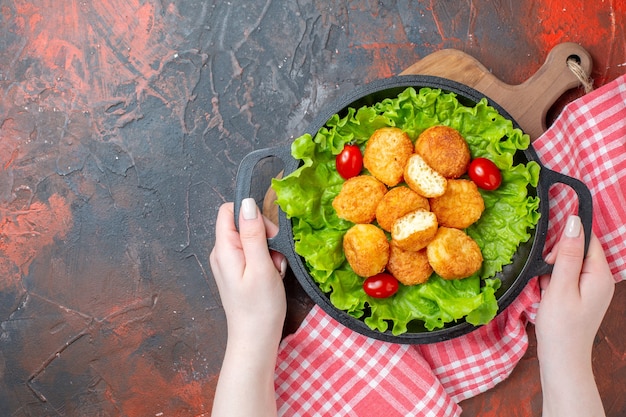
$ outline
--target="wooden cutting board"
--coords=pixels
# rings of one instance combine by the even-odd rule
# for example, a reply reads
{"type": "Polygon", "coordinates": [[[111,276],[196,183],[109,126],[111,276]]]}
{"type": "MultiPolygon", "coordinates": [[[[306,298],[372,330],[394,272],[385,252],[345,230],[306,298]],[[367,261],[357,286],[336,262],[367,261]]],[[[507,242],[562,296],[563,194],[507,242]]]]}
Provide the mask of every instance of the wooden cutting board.
{"type": "MultiPolygon", "coordinates": [[[[551,106],[568,90],[580,86],[580,80],[568,66],[567,59],[574,59],[586,75],[591,73],[592,61],[590,54],[577,43],[562,43],[555,46],[548,55],[544,63],[535,74],[523,83],[518,85],[510,85],[503,82],[495,76],[482,64],[470,55],[455,49],[444,49],[428,55],[405,70],[399,75],[430,75],[450,79],[473,88],[497,103],[515,119],[525,133],[528,133],[533,140],[540,136],[546,129],[546,115],[551,106]]],[[[277,224],[278,212],[275,193],[270,186],[263,201],[263,213],[277,224]]]]}
{"type": "Polygon", "coordinates": [[[562,43],[555,46],[548,55],[544,63],[536,73],[522,84],[510,85],[501,81],[476,59],[461,51],[453,49],[440,50],[425,57],[402,72],[401,75],[416,74],[437,76],[459,82],[475,89],[502,106],[518,123],[524,132],[529,134],[532,140],[538,138],[546,129],[546,115],[551,106],[568,90],[581,85],[579,77],[568,67],[568,60],[571,59],[578,63],[585,74],[590,74],[592,67],[591,55],[580,45],[573,43],[562,43]]]}

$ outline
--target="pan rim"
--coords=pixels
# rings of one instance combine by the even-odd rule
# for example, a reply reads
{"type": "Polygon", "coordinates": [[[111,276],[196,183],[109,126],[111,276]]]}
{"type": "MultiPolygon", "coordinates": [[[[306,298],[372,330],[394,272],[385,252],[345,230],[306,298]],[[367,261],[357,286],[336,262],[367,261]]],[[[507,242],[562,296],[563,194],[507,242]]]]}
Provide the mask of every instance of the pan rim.
{"type": "MultiPolygon", "coordinates": [[[[387,342],[406,344],[429,344],[452,339],[469,333],[481,327],[470,324],[463,320],[446,324],[444,328],[421,332],[408,332],[397,335],[393,335],[390,329],[384,332],[372,329],[365,324],[363,320],[350,316],[347,312],[336,307],[330,301],[329,294],[324,293],[312,277],[302,257],[295,252],[291,219],[286,219],[286,214],[279,209],[280,223],[288,228],[287,235],[291,237],[291,245],[285,254],[288,258],[296,278],[305,291],[315,303],[334,319],[349,328],[363,335],[387,342]]],[[[434,88],[453,93],[459,97],[475,104],[484,98],[490,106],[497,110],[500,115],[511,121],[515,128],[521,129],[518,122],[501,106],[484,94],[464,84],[441,77],[426,75],[399,75],[392,77],[376,80],[355,89],[331,103],[309,124],[305,132],[314,135],[335,114],[339,113],[365,97],[382,91],[412,87],[418,89],[425,88],[434,88]]],[[[535,189],[539,198],[539,206],[540,220],[532,231],[530,247],[524,264],[510,286],[497,299],[498,307],[497,318],[517,298],[532,277],[536,275],[530,264],[531,260],[539,259],[545,242],[548,215],[547,190],[542,183],[542,174],[546,169],[539,159],[531,143],[527,148],[519,151],[523,153],[527,161],[534,161],[540,166],[540,174],[539,181],[535,189]]],[[[288,175],[300,166],[300,161],[292,157],[285,165],[285,175],[288,175]]]]}

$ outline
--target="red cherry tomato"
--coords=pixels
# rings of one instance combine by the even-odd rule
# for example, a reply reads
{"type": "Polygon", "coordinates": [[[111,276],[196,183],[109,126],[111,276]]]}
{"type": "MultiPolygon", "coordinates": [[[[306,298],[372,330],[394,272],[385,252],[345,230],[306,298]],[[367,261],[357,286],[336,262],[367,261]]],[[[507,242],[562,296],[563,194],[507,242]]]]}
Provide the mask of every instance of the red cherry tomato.
{"type": "Polygon", "coordinates": [[[363,166],[363,158],[360,150],[357,145],[346,144],[341,152],[336,156],[336,168],[339,174],[345,179],[351,178],[360,174],[363,166]]]}
{"type": "Polygon", "coordinates": [[[376,298],[386,298],[392,296],[398,291],[399,283],[395,277],[387,273],[379,273],[379,274],[369,277],[364,281],[363,286],[364,291],[370,296],[376,298]]]}
{"type": "Polygon", "coordinates": [[[486,190],[495,190],[500,186],[502,179],[501,173],[497,166],[490,160],[485,158],[474,158],[470,164],[468,171],[469,176],[473,182],[475,182],[477,186],[486,190]]]}

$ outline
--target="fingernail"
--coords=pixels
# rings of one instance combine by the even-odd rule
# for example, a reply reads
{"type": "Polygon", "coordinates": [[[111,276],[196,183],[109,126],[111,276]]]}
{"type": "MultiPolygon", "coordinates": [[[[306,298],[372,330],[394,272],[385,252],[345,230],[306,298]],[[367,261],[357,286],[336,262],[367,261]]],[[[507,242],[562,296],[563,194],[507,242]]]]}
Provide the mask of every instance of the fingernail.
{"type": "Polygon", "coordinates": [[[255,200],[251,198],[242,199],[241,208],[242,215],[245,220],[251,220],[257,218],[257,208],[255,200]]]}
{"type": "Polygon", "coordinates": [[[566,224],[565,231],[565,236],[572,238],[580,236],[581,226],[581,221],[579,217],[575,215],[571,215],[568,219],[566,224]]]}
{"type": "Polygon", "coordinates": [[[280,266],[280,270],[279,272],[282,278],[284,278],[286,274],[287,268],[287,260],[285,259],[284,258],[281,262],[280,266]]]}

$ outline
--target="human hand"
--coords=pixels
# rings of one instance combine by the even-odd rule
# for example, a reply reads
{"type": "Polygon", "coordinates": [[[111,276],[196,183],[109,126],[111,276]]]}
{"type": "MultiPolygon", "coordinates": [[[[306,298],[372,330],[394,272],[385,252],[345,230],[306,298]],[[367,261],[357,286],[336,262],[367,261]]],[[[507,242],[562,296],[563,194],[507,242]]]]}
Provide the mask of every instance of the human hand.
{"type": "Polygon", "coordinates": [[[238,232],[235,226],[233,203],[226,203],[221,206],[217,216],[215,245],[210,255],[210,262],[227,318],[228,336],[226,350],[213,402],[212,416],[276,415],[275,391],[273,382],[277,351],[286,314],[286,302],[285,289],[282,281],[287,265],[284,255],[268,250],[267,238],[275,235],[279,228],[261,215],[254,200],[249,198],[242,201],[238,232]],[[246,393],[246,401],[241,401],[241,392],[246,393]]]}
{"type": "Polygon", "coordinates": [[[266,238],[276,235],[278,227],[262,215],[253,199],[244,199],[242,203],[238,232],[235,226],[233,203],[224,203],[219,210],[216,223],[216,243],[210,255],[210,262],[227,318],[229,339],[255,340],[262,341],[268,337],[273,341],[280,338],[286,313],[286,299],[284,286],[282,281],[287,265],[284,256],[268,249],[266,238]]]}
{"type": "Polygon", "coordinates": [[[557,359],[561,361],[578,360],[584,358],[589,360],[594,338],[609,305],[614,291],[614,281],[601,245],[596,236],[592,234],[587,255],[584,258],[584,234],[579,218],[571,215],[560,240],[547,258],[547,262],[554,263],[553,274],[540,277],[540,285],[542,296],[535,323],[538,342],[538,351],[539,359],[557,359]]]}
{"type": "Polygon", "coordinates": [[[566,416],[570,417],[585,416],[604,416],[602,401],[595,383],[591,361],[593,341],[610,303],[614,290],[614,280],[599,240],[592,234],[587,255],[584,257],[584,233],[578,216],[569,216],[563,235],[555,248],[545,260],[555,265],[551,276],[541,276],[539,280],[542,296],[536,318],[537,351],[539,362],[543,396],[543,416],[566,416]]]}

